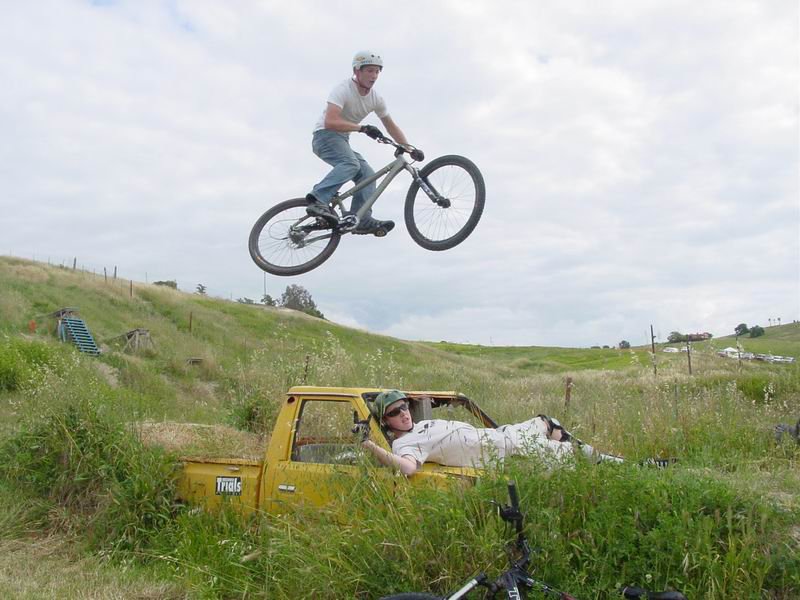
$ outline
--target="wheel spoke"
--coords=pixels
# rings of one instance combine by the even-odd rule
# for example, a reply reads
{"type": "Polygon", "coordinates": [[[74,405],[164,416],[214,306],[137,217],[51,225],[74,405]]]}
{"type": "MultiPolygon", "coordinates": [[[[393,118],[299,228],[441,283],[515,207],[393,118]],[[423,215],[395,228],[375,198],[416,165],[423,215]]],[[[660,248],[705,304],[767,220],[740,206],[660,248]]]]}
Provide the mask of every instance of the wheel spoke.
{"type": "Polygon", "coordinates": [[[257,265],[269,272],[280,275],[293,275],[305,272],[315,267],[328,258],[338,244],[339,233],[331,229],[316,227],[316,218],[306,216],[306,203],[303,198],[279,204],[261,217],[254,227],[249,244],[250,253],[257,265]]]}
{"type": "Polygon", "coordinates": [[[450,201],[450,206],[445,208],[438,205],[427,197],[426,193],[419,191],[414,206],[414,220],[421,235],[430,240],[435,242],[449,239],[455,235],[466,225],[473,213],[477,191],[476,186],[470,174],[463,168],[457,165],[445,165],[431,172],[427,178],[432,187],[444,198],[450,201]]]}

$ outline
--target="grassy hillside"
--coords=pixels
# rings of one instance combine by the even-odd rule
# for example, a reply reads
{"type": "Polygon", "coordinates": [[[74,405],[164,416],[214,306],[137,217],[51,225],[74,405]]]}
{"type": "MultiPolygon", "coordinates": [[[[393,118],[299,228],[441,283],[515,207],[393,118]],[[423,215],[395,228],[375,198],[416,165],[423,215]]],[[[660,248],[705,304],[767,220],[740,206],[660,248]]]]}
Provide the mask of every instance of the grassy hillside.
{"type": "MultiPolygon", "coordinates": [[[[744,352],[750,352],[760,354],[767,354],[787,356],[793,356],[800,361],[800,322],[797,322],[778,326],[765,327],[765,335],[753,339],[746,335],[740,337],[738,341],[744,352]]],[[[706,347],[719,349],[727,347],[736,347],[737,340],[735,335],[717,338],[709,342],[705,342],[699,347],[706,348],[706,347]]]]}
{"type": "MultiPolygon", "coordinates": [[[[511,464],[508,470],[519,482],[534,544],[544,550],[536,565],[542,576],[582,597],[601,597],[620,582],[680,587],[692,598],[800,597],[800,446],[773,443],[772,425],[800,418],[800,367],[743,362],[716,357],[713,350],[734,344],[724,338],[694,346],[691,377],[685,355],[657,353],[658,377],[646,349],[510,348],[407,342],[344,327],[294,312],[230,302],[135,282],[114,280],[28,261],[0,258],[0,543],[18,556],[40,556],[43,583],[39,588],[10,561],[0,561],[3,588],[12,597],[77,596],[81,582],[90,586],[85,596],[160,597],[368,598],[412,587],[442,592],[479,570],[502,568],[503,530],[488,516],[486,501],[503,496],[503,479],[488,475],[475,489],[457,493],[410,490],[397,482],[384,491],[366,481],[330,510],[275,517],[261,516],[246,524],[231,516],[200,514],[171,505],[172,454],[143,447],[129,425],[133,420],[221,425],[268,434],[279,398],[294,383],[460,390],[478,401],[502,423],[541,413],[556,415],[576,434],[604,450],[629,457],[678,456],[682,462],[666,473],[629,466],[608,469],[585,465],[551,474],[535,463],[511,464]],[[76,306],[104,351],[95,359],[56,341],[49,312],[76,306]],[[136,327],[150,330],[155,349],[133,355],[112,339],[136,327]],[[43,538],[75,558],[70,562],[36,553],[43,538]],[[565,377],[572,377],[570,404],[565,404],[565,377]]],[[[763,338],[739,340],[748,351],[800,356],[800,328],[794,324],[768,328],[763,338]]],[[[190,426],[161,427],[175,437],[190,426]]]]}

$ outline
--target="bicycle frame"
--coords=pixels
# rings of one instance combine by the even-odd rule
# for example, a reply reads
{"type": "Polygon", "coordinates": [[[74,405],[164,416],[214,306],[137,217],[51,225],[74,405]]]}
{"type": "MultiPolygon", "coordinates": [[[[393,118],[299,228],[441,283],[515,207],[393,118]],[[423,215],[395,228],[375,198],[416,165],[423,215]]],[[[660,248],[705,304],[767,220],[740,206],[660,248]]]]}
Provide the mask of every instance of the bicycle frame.
{"type": "Polygon", "coordinates": [[[373,183],[384,177],[383,181],[379,184],[374,193],[367,199],[362,207],[357,211],[356,215],[360,221],[368,212],[386,188],[401,171],[405,170],[409,172],[415,180],[420,180],[417,169],[407,162],[402,155],[397,157],[390,163],[372,175],[364,179],[349,189],[342,193],[337,193],[334,197],[332,201],[333,206],[340,206],[344,211],[343,201],[373,183]]]}

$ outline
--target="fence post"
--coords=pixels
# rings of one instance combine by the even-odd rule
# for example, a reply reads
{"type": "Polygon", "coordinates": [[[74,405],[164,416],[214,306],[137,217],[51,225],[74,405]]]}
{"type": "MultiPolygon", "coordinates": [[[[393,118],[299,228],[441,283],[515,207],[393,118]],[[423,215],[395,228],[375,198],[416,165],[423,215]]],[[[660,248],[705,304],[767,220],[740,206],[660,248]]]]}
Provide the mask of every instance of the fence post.
{"type": "Polygon", "coordinates": [[[687,338],[686,346],[687,344],[687,351],[688,369],[689,375],[692,375],[691,353],[691,343],[687,338]]]}
{"type": "Polygon", "coordinates": [[[571,377],[567,375],[566,379],[565,392],[565,409],[569,409],[570,405],[571,395],[571,390],[573,381],[571,377]]]}
{"type": "Polygon", "coordinates": [[[657,376],[656,353],[654,341],[655,339],[653,328],[653,326],[651,323],[650,327],[651,345],[652,357],[654,376],[657,376]]]}

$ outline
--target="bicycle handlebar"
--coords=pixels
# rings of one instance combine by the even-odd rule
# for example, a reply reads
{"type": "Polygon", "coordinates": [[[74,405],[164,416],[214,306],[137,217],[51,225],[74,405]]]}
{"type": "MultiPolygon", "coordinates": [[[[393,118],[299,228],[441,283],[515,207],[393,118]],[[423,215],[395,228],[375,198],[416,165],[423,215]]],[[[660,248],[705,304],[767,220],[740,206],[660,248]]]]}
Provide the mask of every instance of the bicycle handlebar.
{"type": "Polygon", "coordinates": [[[378,142],[390,145],[396,148],[395,156],[399,156],[408,152],[412,159],[416,161],[423,161],[425,157],[423,151],[409,144],[407,145],[400,144],[388,137],[381,134],[380,137],[373,138],[378,142]]]}

